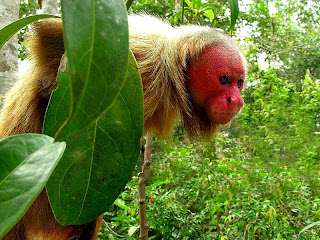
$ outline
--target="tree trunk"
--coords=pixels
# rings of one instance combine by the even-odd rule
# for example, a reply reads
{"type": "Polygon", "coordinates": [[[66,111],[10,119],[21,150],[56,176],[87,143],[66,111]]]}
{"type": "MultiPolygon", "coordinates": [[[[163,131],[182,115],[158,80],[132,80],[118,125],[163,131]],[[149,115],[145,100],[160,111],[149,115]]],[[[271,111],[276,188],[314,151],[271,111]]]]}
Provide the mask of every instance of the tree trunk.
{"type": "Polygon", "coordinates": [[[180,3],[181,5],[180,0],[175,0],[175,11],[176,13],[180,11],[180,3]]]}
{"type": "MultiPolygon", "coordinates": [[[[1,107],[4,94],[8,91],[13,84],[15,80],[15,75],[17,71],[18,67],[18,44],[17,35],[15,35],[5,44],[0,52],[0,107],[1,107]]],[[[20,4],[19,0],[0,0],[0,29],[15,21],[19,19],[19,4],[20,4]]]]}
{"type": "Polygon", "coordinates": [[[58,0],[42,0],[42,12],[45,14],[58,14],[58,0]]]}

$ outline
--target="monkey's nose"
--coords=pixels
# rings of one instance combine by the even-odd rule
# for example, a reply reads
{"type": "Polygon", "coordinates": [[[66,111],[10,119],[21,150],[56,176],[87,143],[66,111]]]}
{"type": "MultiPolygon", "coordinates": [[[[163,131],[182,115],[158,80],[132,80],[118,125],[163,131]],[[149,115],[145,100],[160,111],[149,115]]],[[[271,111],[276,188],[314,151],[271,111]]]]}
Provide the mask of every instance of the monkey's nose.
{"type": "Polygon", "coordinates": [[[239,112],[242,107],[243,107],[244,103],[244,102],[241,96],[231,96],[233,97],[228,97],[227,99],[227,103],[228,107],[233,111],[231,112],[239,112]]]}

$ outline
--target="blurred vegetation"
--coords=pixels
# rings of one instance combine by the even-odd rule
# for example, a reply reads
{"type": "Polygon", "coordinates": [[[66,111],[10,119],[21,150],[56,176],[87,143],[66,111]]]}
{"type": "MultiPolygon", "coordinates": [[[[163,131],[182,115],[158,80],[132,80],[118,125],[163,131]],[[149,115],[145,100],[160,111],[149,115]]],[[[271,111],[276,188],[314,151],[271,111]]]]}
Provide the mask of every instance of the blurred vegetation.
{"type": "MultiPolygon", "coordinates": [[[[230,137],[228,133],[224,132],[212,142],[187,144],[179,138],[170,143],[156,146],[156,150],[153,155],[152,171],[153,175],[147,189],[148,203],[148,216],[150,227],[150,239],[298,239],[299,233],[304,226],[320,220],[319,178],[319,168],[316,167],[309,169],[309,176],[314,176],[317,183],[310,182],[308,178],[299,172],[299,168],[290,165],[283,161],[272,161],[267,164],[247,151],[245,144],[239,139],[230,137]]],[[[126,235],[127,239],[137,239],[139,234],[138,223],[137,177],[134,177],[116,203],[106,214],[105,218],[108,223],[109,227],[121,234],[126,235]]],[[[320,228],[316,226],[300,234],[300,239],[319,239],[320,228]]],[[[100,239],[118,239],[106,228],[100,234],[100,239]]]]}
{"type": "MultiPolygon", "coordinates": [[[[172,141],[163,143],[156,140],[152,160],[152,174],[147,189],[150,232],[150,239],[320,239],[320,176],[319,172],[320,148],[320,2],[316,0],[285,1],[275,0],[239,1],[239,18],[234,30],[230,31],[230,13],[228,1],[216,0],[186,0],[183,11],[184,17],[182,22],[182,0],[180,10],[175,12],[174,0],[134,0],[131,13],[147,12],[168,20],[174,25],[193,23],[218,27],[230,33],[238,40],[248,58],[248,76],[243,93],[245,105],[242,111],[229,128],[219,134],[216,139],[207,142],[197,141],[190,143],[178,125],[172,141]]],[[[137,190],[138,174],[141,166],[137,166],[136,174],[110,210],[106,212],[105,219],[108,225],[100,233],[100,239],[137,239],[139,234],[137,190]]]]}
{"type": "MultiPolygon", "coordinates": [[[[36,14],[37,10],[41,9],[40,8],[38,1],[30,0],[20,0],[20,7],[19,16],[20,18],[36,14]]],[[[26,41],[26,37],[29,26],[25,27],[18,32],[18,48],[19,54],[18,56],[20,60],[25,60],[27,57],[26,41]]]]}
{"type": "MultiPolygon", "coordinates": [[[[294,84],[277,77],[275,70],[259,71],[256,83],[243,91],[246,105],[232,126],[218,135],[216,139],[206,142],[198,141],[191,144],[184,135],[180,127],[177,128],[172,141],[166,143],[156,142],[152,159],[152,175],[147,189],[148,203],[148,216],[150,227],[150,239],[320,239],[320,178],[319,169],[320,143],[319,138],[320,80],[313,81],[308,73],[302,81],[301,91],[294,84]]],[[[116,204],[106,214],[105,218],[110,228],[130,239],[137,239],[139,234],[138,223],[137,177],[135,175],[116,204]]],[[[105,228],[100,234],[100,239],[118,239],[105,228]]]]}
{"type": "MultiPolygon", "coordinates": [[[[152,166],[152,175],[147,189],[150,232],[150,239],[320,239],[320,176],[319,172],[320,148],[320,54],[319,49],[320,39],[320,3],[316,1],[300,1],[261,0],[240,4],[240,16],[235,31],[231,32],[239,41],[248,59],[248,76],[243,95],[246,104],[241,112],[230,128],[219,134],[216,139],[208,142],[189,142],[178,125],[173,140],[167,143],[156,142],[152,166]]],[[[127,239],[137,239],[139,235],[137,188],[138,178],[136,174],[114,206],[106,214],[105,218],[109,226],[100,232],[100,239],[119,239],[109,229],[115,231],[127,239]]],[[[228,31],[230,23],[230,14],[227,1],[210,0],[194,6],[197,1],[186,1],[185,23],[193,23],[218,27],[228,31]],[[212,9],[212,14],[207,15],[208,9],[212,9]]],[[[182,24],[180,13],[174,11],[173,1],[138,0],[133,7],[133,12],[142,11],[158,15],[176,25],[182,24]]]]}

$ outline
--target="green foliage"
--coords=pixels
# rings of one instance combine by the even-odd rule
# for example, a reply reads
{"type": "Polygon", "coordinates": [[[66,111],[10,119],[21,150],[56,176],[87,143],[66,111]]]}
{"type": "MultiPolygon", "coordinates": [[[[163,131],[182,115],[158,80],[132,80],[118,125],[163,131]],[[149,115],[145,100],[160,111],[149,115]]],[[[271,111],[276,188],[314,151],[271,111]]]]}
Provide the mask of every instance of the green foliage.
{"type": "Polygon", "coordinates": [[[18,20],[1,29],[0,32],[0,50],[6,42],[15,34],[22,28],[31,23],[40,19],[51,18],[56,16],[51,15],[43,14],[41,15],[31,16],[24,18],[18,20]]]}
{"type": "Polygon", "coordinates": [[[20,10],[19,17],[23,17],[28,16],[32,14],[36,14],[36,11],[41,8],[41,7],[38,2],[40,1],[30,0],[20,0],[20,10]]]}
{"type": "MultiPolygon", "coordinates": [[[[185,0],[183,5],[183,1],[181,0],[181,5],[179,11],[175,13],[174,1],[162,0],[135,0],[133,3],[131,8],[133,13],[139,13],[144,12],[155,15],[168,20],[173,24],[176,25],[182,24],[182,14],[184,19],[183,24],[189,24],[198,23],[204,25],[208,25],[221,28],[226,30],[230,25],[230,16],[231,18],[230,7],[227,1],[212,0],[208,1],[192,0],[185,0]]],[[[238,1],[232,0],[233,3],[238,1]]],[[[231,8],[235,10],[237,8],[231,8]]]]}
{"type": "MultiPolygon", "coordinates": [[[[240,235],[246,239],[297,239],[300,233],[300,239],[318,239],[320,227],[315,223],[303,232],[299,233],[305,226],[320,220],[320,201],[318,191],[309,184],[296,168],[291,167],[285,163],[279,164],[275,162],[268,164],[258,159],[251,153],[247,151],[245,143],[240,139],[232,138],[226,133],[222,133],[216,139],[206,143],[185,144],[180,140],[174,143],[157,146],[157,151],[153,153],[152,175],[147,188],[148,214],[150,229],[149,235],[150,239],[238,239],[240,235]]],[[[139,231],[128,237],[129,229],[138,225],[136,209],[138,209],[138,202],[136,198],[137,191],[136,187],[138,178],[134,177],[119,200],[121,204],[114,205],[106,214],[105,218],[109,223],[109,227],[120,234],[126,235],[128,239],[137,239],[139,231]]],[[[100,239],[117,239],[107,228],[101,232],[100,239]]],[[[309,174],[315,177],[318,175],[319,167],[309,170],[309,174]]]]}
{"type": "MultiPolygon", "coordinates": [[[[244,40],[246,53],[249,63],[249,75],[247,86],[243,91],[246,105],[228,133],[221,134],[214,140],[208,143],[201,142],[187,145],[181,141],[181,128],[175,136],[176,140],[172,143],[158,146],[153,156],[152,175],[147,190],[150,239],[319,239],[320,201],[319,196],[320,114],[319,61],[320,57],[319,38],[320,2],[315,0],[289,1],[272,0],[268,1],[260,0],[242,4],[243,11],[239,14],[242,24],[238,31],[240,38],[244,32],[249,31],[244,40]],[[262,70],[258,60],[264,57],[270,69],[262,70]]],[[[132,6],[132,13],[143,11],[168,19],[174,24],[182,24],[181,15],[185,16],[184,22],[209,25],[226,29],[230,24],[230,14],[228,1],[211,0],[207,1],[193,0],[185,1],[184,9],[177,13],[174,10],[174,1],[158,0],[135,0],[132,6]]],[[[106,214],[105,218],[110,228],[117,231],[128,239],[137,239],[139,234],[138,223],[137,177],[133,177],[120,197],[106,214]]],[[[100,233],[100,239],[118,239],[106,228],[100,233]]],[[[68,113],[68,106],[63,114],[56,117],[65,117],[68,113]]]]}
{"type": "MultiPolygon", "coordinates": [[[[20,5],[19,18],[23,18],[31,15],[35,15],[37,10],[41,9],[41,7],[39,4],[40,1],[28,0],[20,0],[20,5]]],[[[27,56],[26,38],[28,29],[28,27],[23,27],[18,33],[18,48],[19,54],[18,58],[21,60],[25,60],[27,56]]]]}
{"type": "Polygon", "coordinates": [[[123,2],[115,0],[104,2],[99,1],[95,2],[80,1],[72,2],[62,2],[62,8],[68,64],[67,69],[62,69],[58,75],[59,86],[52,96],[46,115],[44,127],[44,133],[67,142],[67,150],[61,162],[55,170],[47,185],[49,199],[55,216],[60,224],[65,225],[86,223],[98,217],[112,204],[130,178],[140,151],[139,142],[143,127],[143,100],[141,79],[136,69],[136,63],[132,54],[130,53],[130,61],[128,65],[128,36],[126,7],[123,2]],[[78,188],[74,189],[74,182],[78,182],[78,188]],[[77,6],[76,11],[73,6],[77,6]]]}
{"type": "Polygon", "coordinates": [[[293,162],[301,161],[306,163],[309,167],[319,162],[320,156],[319,147],[320,149],[319,134],[320,130],[319,119],[320,106],[318,102],[320,98],[320,89],[319,80],[312,80],[308,74],[302,82],[301,90],[293,84],[277,77],[274,71],[269,70],[265,72],[261,72],[256,76],[252,76],[253,85],[246,90],[244,96],[246,104],[241,113],[239,120],[239,133],[241,133],[249,151],[253,151],[261,159],[265,159],[265,161],[271,161],[268,159],[281,159],[293,162]],[[247,134],[250,130],[251,134],[247,134]]]}
{"type": "Polygon", "coordinates": [[[250,62],[256,67],[258,58],[264,58],[270,67],[275,68],[281,77],[300,86],[300,80],[304,77],[307,68],[315,77],[320,78],[319,63],[320,65],[320,53],[319,48],[320,36],[319,32],[320,14],[320,2],[316,0],[308,0],[298,1],[292,0],[286,1],[276,0],[268,1],[258,0],[248,4],[243,4],[244,11],[240,13],[240,22],[239,35],[245,35],[246,47],[250,62]]]}
{"type": "MultiPolygon", "coordinates": [[[[69,65],[63,60],[58,78],[59,87],[52,96],[46,115],[44,132],[55,138],[54,140],[63,139],[68,143],[66,153],[63,157],[63,163],[58,165],[47,185],[50,201],[58,221],[65,225],[86,223],[96,218],[107,208],[112,204],[130,178],[140,151],[139,142],[143,127],[143,98],[141,78],[137,71],[137,65],[131,52],[129,55],[128,40],[127,13],[123,2],[116,0],[110,0],[106,2],[96,1],[77,1],[63,2],[62,7],[64,27],[64,34],[69,65]],[[78,189],[73,189],[76,181],[78,189]]],[[[36,162],[39,170],[46,168],[43,174],[29,174],[30,187],[34,183],[34,188],[29,191],[27,195],[21,194],[17,197],[9,193],[20,187],[19,183],[24,180],[18,167],[12,169],[13,180],[7,175],[1,189],[0,200],[6,203],[0,213],[0,218],[6,220],[11,215],[9,223],[0,222],[5,226],[1,235],[17,222],[43,188],[62,154],[62,144],[64,151],[65,144],[55,142],[48,147],[44,147],[43,153],[30,157],[32,162],[36,162]],[[51,165],[46,164],[51,158],[51,165]]],[[[0,47],[15,33],[22,27],[31,22],[43,18],[50,17],[48,14],[23,18],[11,24],[0,31],[0,47]]],[[[9,155],[1,159],[0,163],[7,167],[16,163],[15,158],[11,157],[13,148],[18,153],[24,150],[25,145],[17,146],[9,138],[2,140],[9,155]]],[[[24,143],[29,145],[31,140],[30,135],[26,135],[24,143]]],[[[49,138],[43,134],[42,138],[49,138]]]]}
{"type": "Polygon", "coordinates": [[[238,0],[228,0],[230,6],[231,14],[231,23],[230,27],[231,29],[235,26],[237,18],[238,18],[239,9],[238,4],[238,0]]]}
{"type": "MultiPolygon", "coordinates": [[[[86,223],[96,218],[104,212],[114,201],[130,178],[140,151],[139,142],[143,127],[143,106],[142,83],[139,75],[136,69],[136,64],[133,55],[130,53],[129,63],[124,87],[110,109],[95,122],[87,128],[83,129],[76,135],[65,138],[67,145],[66,151],[60,163],[55,170],[47,185],[47,189],[51,205],[56,217],[61,224],[65,225],[86,223]],[[74,188],[74,182],[77,182],[77,189],[74,188]]],[[[46,115],[46,120],[44,128],[44,133],[53,136],[67,115],[70,102],[70,86],[67,75],[66,78],[58,79],[59,87],[53,94],[49,108],[46,115]]],[[[61,72],[61,76],[69,74],[61,72]]]]}
{"type": "Polygon", "coordinates": [[[143,12],[151,14],[162,17],[162,18],[169,19],[173,17],[175,13],[174,12],[174,1],[162,0],[134,0],[131,9],[132,12],[137,14],[143,12]]]}
{"type": "Polygon", "coordinates": [[[214,17],[214,13],[212,8],[212,4],[208,3],[202,3],[201,0],[184,0],[180,11],[175,14],[174,21],[176,23],[185,23],[185,24],[194,22],[205,21],[210,22],[208,21],[213,21],[214,17]]]}
{"type": "Polygon", "coordinates": [[[203,25],[210,25],[215,27],[219,27],[225,29],[229,26],[231,30],[235,24],[238,14],[239,9],[238,8],[238,0],[229,0],[229,7],[227,2],[214,1],[189,0],[185,0],[182,5],[180,11],[175,14],[174,21],[175,24],[190,24],[199,23],[203,25]],[[229,23],[231,18],[231,24],[229,23]],[[231,13],[228,11],[231,10],[231,13]]]}
{"type": "MultiPolygon", "coordinates": [[[[239,16],[243,24],[244,30],[248,29],[249,33],[244,42],[249,64],[249,76],[243,94],[245,101],[245,106],[229,130],[221,134],[212,142],[187,144],[181,141],[183,132],[179,127],[174,136],[176,141],[161,145],[156,144],[156,150],[152,157],[152,175],[147,188],[149,232],[150,239],[319,239],[320,201],[319,197],[320,115],[320,85],[318,72],[319,66],[319,3],[315,1],[275,1],[255,1],[245,6],[239,16]],[[266,54],[266,60],[271,68],[262,71],[258,61],[262,53],[266,54]]],[[[133,177],[118,201],[122,204],[115,204],[106,214],[105,218],[110,228],[129,239],[138,239],[139,231],[132,232],[138,225],[137,177],[133,177]]],[[[186,1],[185,14],[187,22],[213,25],[227,29],[229,18],[225,21],[227,6],[218,1],[191,1],[186,1]],[[203,11],[209,5],[215,16],[211,19],[204,16],[203,11]]],[[[106,228],[101,232],[100,239],[119,239],[106,228]]],[[[180,22],[181,13],[177,13],[173,19],[180,22]]],[[[242,38],[243,29],[239,28],[239,33],[242,38]]],[[[145,1],[159,4],[159,1],[145,1]]]]}
{"type": "Polygon", "coordinates": [[[128,37],[127,14],[125,6],[123,1],[114,0],[106,1],[93,1],[91,2],[78,0],[76,1],[63,1],[62,6],[65,46],[70,66],[70,80],[71,88],[70,95],[71,99],[70,112],[68,117],[56,134],[55,138],[59,139],[77,133],[74,129],[81,129],[86,127],[92,123],[104,113],[111,105],[121,89],[126,72],[128,56],[128,37]],[[83,109],[88,109],[88,111],[83,111],[83,109]]]}
{"type": "Polygon", "coordinates": [[[0,225],[0,238],[16,223],[25,212],[44,187],[53,170],[60,159],[65,149],[66,145],[64,142],[54,142],[53,138],[44,135],[36,134],[23,134],[10,137],[0,140],[0,214],[1,218],[0,225]]]}

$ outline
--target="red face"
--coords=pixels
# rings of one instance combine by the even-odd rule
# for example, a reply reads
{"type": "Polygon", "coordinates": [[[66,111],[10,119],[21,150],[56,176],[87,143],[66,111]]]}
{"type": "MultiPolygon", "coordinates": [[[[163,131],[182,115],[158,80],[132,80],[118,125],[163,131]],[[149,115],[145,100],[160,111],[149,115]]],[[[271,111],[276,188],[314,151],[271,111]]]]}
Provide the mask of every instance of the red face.
{"type": "Polygon", "coordinates": [[[207,47],[202,51],[197,59],[191,59],[186,70],[186,74],[188,77],[186,81],[186,86],[189,93],[195,106],[204,110],[208,119],[214,123],[227,124],[240,110],[244,103],[240,93],[243,87],[243,83],[245,78],[245,67],[238,51],[222,43],[215,46],[207,47]]]}

